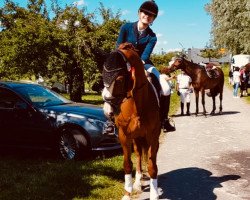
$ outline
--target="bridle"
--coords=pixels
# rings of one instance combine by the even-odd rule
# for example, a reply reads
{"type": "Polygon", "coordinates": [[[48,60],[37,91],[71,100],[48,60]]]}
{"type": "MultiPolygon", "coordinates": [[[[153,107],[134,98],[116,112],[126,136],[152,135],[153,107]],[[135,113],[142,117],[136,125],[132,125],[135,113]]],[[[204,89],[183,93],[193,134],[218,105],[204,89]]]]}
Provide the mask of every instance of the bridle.
{"type": "MultiPolygon", "coordinates": [[[[128,88],[129,82],[132,78],[131,78],[133,70],[134,70],[131,66],[129,62],[124,55],[120,50],[117,50],[113,52],[115,52],[122,56],[122,58],[126,65],[126,67],[124,66],[113,69],[109,69],[105,62],[103,69],[106,73],[113,73],[117,74],[116,77],[112,78],[114,79],[110,85],[105,84],[105,81],[104,84],[105,88],[110,91],[111,95],[115,86],[117,78],[122,74],[122,76],[124,76],[125,81],[124,85],[125,84],[124,88],[126,88],[125,91],[128,88]]],[[[120,104],[127,99],[131,98],[132,94],[127,91],[119,95],[107,97],[104,96],[103,98],[105,102],[109,104],[117,111],[119,111],[120,104]]]]}
{"type": "Polygon", "coordinates": [[[184,58],[176,58],[174,62],[170,67],[172,68],[173,66],[173,71],[175,71],[179,69],[180,69],[179,66],[183,61],[184,58]],[[179,60],[179,64],[177,65],[175,64],[177,60],[178,62],[179,60]]]}

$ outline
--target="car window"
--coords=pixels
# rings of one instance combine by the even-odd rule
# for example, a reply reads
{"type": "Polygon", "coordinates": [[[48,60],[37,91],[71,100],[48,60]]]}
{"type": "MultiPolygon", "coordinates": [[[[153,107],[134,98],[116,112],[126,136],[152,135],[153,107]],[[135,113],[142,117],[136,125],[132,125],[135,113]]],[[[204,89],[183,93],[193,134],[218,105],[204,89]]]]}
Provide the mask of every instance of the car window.
{"type": "Polygon", "coordinates": [[[59,95],[55,93],[48,89],[38,85],[25,85],[27,86],[22,86],[14,89],[20,94],[27,100],[31,102],[38,107],[42,107],[58,105],[67,103],[71,103],[71,101],[66,99],[59,95]]]}
{"type": "Polygon", "coordinates": [[[18,103],[23,103],[23,102],[17,95],[10,91],[6,89],[2,88],[0,88],[0,107],[1,109],[14,108],[14,106],[18,103]]]}

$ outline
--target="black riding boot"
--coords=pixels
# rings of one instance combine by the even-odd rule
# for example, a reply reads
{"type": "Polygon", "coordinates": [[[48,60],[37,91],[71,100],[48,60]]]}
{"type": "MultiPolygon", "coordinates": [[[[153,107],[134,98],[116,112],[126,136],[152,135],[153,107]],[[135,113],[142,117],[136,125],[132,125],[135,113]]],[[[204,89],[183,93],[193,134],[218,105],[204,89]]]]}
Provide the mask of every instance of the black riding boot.
{"type": "Polygon", "coordinates": [[[190,116],[190,110],[189,112],[190,108],[190,103],[187,103],[187,110],[186,115],[190,116]]]}
{"type": "Polygon", "coordinates": [[[184,103],[181,102],[181,116],[185,115],[184,114],[184,103]]]}
{"type": "Polygon", "coordinates": [[[166,96],[162,95],[160,99],[160,117],[162,125],[163,132],[166,132],[175,131],[175,127],[170,124],[169,121],[168,117],[170,102],[170,95],[166,96]]]}
{"type": "Polygon", "coordinates": [[[171,132],[176,130],[176,128],[170,124],[169,119],[165,119],[164,122],[163,128],[163,132],[171,132]]]}

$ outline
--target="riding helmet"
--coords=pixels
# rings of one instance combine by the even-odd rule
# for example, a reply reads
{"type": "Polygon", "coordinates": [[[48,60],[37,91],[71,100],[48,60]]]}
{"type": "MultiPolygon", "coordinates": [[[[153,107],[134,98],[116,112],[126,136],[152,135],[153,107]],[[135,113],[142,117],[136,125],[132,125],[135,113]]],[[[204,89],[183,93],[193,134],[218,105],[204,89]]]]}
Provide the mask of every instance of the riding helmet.
{"type": "Polygon", "coordinates": [[[156,18],[158,14],[158,7],[156,3],[154,3],[156,2],[152,0],[150,1],[146,1],[140,6],[139,11],[144,11],[149,13],[155,16],[156,18]]]}

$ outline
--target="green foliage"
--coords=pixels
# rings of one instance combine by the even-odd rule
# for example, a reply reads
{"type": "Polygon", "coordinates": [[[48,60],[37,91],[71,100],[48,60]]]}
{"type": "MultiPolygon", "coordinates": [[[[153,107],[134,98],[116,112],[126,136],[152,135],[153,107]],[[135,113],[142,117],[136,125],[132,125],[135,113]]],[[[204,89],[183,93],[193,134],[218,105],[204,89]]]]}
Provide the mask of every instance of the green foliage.
{"type": "Polygon", "coordinates": [[[169,66],[168,65],[169,61],[170,62],[172,57],[176,56],[179,53],[177,52],[169,52],[169,53],[162,55],[153,54],[151,57],[151,59],[154,64],[159,70],[163,67],[169,66]]]}
{"type": "Polygon", "coordinates": [[[205,49],[201,51],[201,57],[208,58],[209,58],[209,62],[211,58],[221,58],[223,54],[222,55],[218,49],[206,48],[205,49]]]}
{"type": "Polygon", "coordinates": [[[123,22],[119,19],[120,13],[113,14],[112,9],[107,9],[100,3],[99,13],[103,19],[102,23],[98,24],[94,22],[96,16],[92,13],[86,13],[86,8],[80,9],[74,6],[68,6],[63,9],[58,6],[57,0],[51,0],[52,4],[52,9],[55,15],[52,19],[49,19],[45,2],[44,0],[29,0],[26,8],[20,7],[10,0],[6,0],[4,5],[0,10],[1,27],[0,36],[0,44],[1,48],[0,55],[0,78],[11,79],[19,79],[22,77],[31,77],[39,73],[47,80],[52,82],[56,81],[63,82],[68,79],[73,81],[72,72],[73,68],[81,68],[83,72],[84,80],[91,84],[99,79],[102,66],[106,54],[115,48],[115,44],[119,29],[123,22]]]}
{"type": "Polygon", "coordinates": [[[212,0],[211,3],[207,4],[206,7],[207,12],[212,16],[212,20],[213,24],[212,29],[213,41],[215,45],[219,48],[225,48],[234,54],[239,54],[241,53],[250,54],[250,18],[249,14],[250,10],[250,5],[249,0],[212,0]]]}

